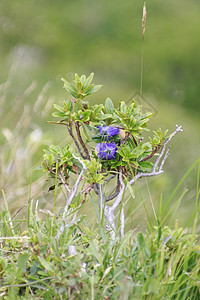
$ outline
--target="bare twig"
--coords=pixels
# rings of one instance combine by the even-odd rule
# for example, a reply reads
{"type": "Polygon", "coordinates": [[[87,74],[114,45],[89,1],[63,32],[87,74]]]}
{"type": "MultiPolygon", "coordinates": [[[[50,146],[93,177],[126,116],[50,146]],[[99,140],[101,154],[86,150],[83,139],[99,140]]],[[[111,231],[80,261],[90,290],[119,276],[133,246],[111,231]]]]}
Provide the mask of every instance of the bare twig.
{"type": "Polygon", "coordinates": [[[138,144],[134,136],[132,136],[133,138],[133,139],[134,142],[137,148],[138,144]]]}
{"type": "Polygon", "coordinates": [[[124,231],[125,223],[124,218],[125,220],[124,213],[124,208],[123,206],[121,210],[120,221],[120,234],[123,239],[124,235],[124,231]]]}
{"type": "Polygon", "coordinates": [[[108,202],[112,200],[117,197],[120,191],[120,189],[118,185],[117,186],[115,192],[106,198],[106,202],[108,202]]]}
{"type": "Polygon", "coordinates": [[[68,192],[69,194],[70,192],[70,190],[67,184],[62,176],[62,175],[59,168],[58,169],[57,173],[59,173],[57,175],[60,180],[63,184],[68,192]]]}
{"type": "Polygon", "coordinates": [[[104,182],[104,186],[106,184],[111,180],[116,177],[116,174],[114,174],[108,177],[108,179],[104,182]]]}
{"type": "Polygon", "coordinates": [[[78,156],[77,158],[74,154],[72,154],[74,158],[78,160],[82,165],[83,168],[82,169],[72,189],[68,199],[67,199],[64,212],[63,217],[64,218],[69,206],[72,202],[74,198],[76,195],[78,188],[79,185],[82,178],[82,176],[85,170],[86,170],[86,166],[85,165],[81,160],[78,156]]]}
{"type": "MultiPolygon", "coordinates": [[[[115,222],[115,215],[114,213],[116,209],[119,205],[121,203],[125,187],[125,185],[122,178],[122,169],[120,169],[119,174],[119,180],[121,187],[121,188],[117,197],[115,201],[112,206],[105,205],[104,215],[105,215],[106,225],[106,229],[110,232],[111,238],[113,241],[115,238],[116,233],[115,222]]],[[[123,208],[122,210],[122,214],[120,217],[122,218],[120,218],[122,222],[122,231],[124,230],[123,227],[124,226],[123,219],[123,208]]],[[[99,196],[100,198],[100,195],[99,196]]]]}
{"type": "Polygon", "coordinates": [[[90,160],[88,161],[92,160],[90,158],[89,152],[85,144],[82,139],[79,127],[80,127],[79,123],[77,122],[76,121],[75,126],[78,138],[80,143],[83,148],[86,155],[86,159],[90,160]]]}
{"type": "MultiPolygon", "coordinates": [[[[62,224],[56,236],[57,240],[58,239],[64,230],[64,229],[68,224],[66,220],[65,219],[68,213],[69,206],[70,206],[77,193],[78,188],[84,172],[86,168],[85,164],[83,163],[79,157],[77,157],[73,154],[72,154],[74,158],[78,160],[81,164],[82,165],[82,169],[70,193],[67,198],[63,214],[62,219],[64,220],[64,224],[62,224]]],[[[73,224],[76,218],[77,214],[77,212],[74,216],[73,220],[69,223],[73,224]]]]}
{"type": "Polygon", "coordinates": [[[73,133],[71,124],[67,125],[69,124],[65,125],[67,126],[68,131],[74,142],[79,152],[82,157],[82,158],[86,159],[87,157],[83,154],[81,149],[73,133]]]}
{"type": "Polygon", "coordinates": [[[81,205],[85,203],[87,195],[89,194],[93,186],[93,185],[90,184],[86,186],[80,193],[81,194],[83,194],[83,199],[81,203],[81,205]]]}
{"type": "Polygon", "coordinates": [[[164,143],[161,151],[153,167],[152,171],[155,172],[156,169],[165,151],[166,147],[166,146],[170,141],[178,132],[182,132],[183,130],[182,131],[182,126],[180,126],[176,125],[177,128],[176,129],[169,137],[164,143]]]}
{"type": "Polygon", "coordinates": [[[99,184],[96,183],[92,186],[96,194],[99,195],[99,184]]]}
{"type": "Polygon", "coordinates": [[[122,170],[120,170],[119,177],[119,179],[121,187],[120,191],[115,201],[111,207],[111,209],[114,213],[115,210],[121,202],[123,194],[125,189],[125,185],[123,180],[122,177],[122,170]]]}
{"type": "MultiPolygon", "coordinates": [[[[144,177],[149,177],[159,175],[163,173],[165,171],[153,171],[155,172],[146,173],[142,173],[142,172],[137,174],[129,183],[131,184],[129,185],[133,185],[139,178],[144,177]]],[[[126,189],[128,188],[127,186],[126,189]]]]}
{"type": "Polygon", "coordinates": [[[161,163],[159,169],[160,170],[164,169],[163,168],[163,166],[166,160],[169,155],[169,152],[170,148],[169,146],[165,154],[164,158],[161,163]]]}
{"type": "Polygon", "coordinates": [[[169,137],[164,143],[161,151],[154,164],[151,172],[147,173],[142,173],[142,172],[137,174],[130,182],[131,186],[132,185],[140,178],[143,177],[147,177],[156,176],[161,174],[164,172],[162,168],[166,160],[169,155],[169,149],[171,148],[168,148],[163,159],[161,158],[163,157],[166,147],[166,146],[170,141],[177,133],[182,131],[182,127],[177,125],[175,126],[177,127],[176,129],[169,137]],[[157,168],[159,163],[160,163],[160,167],[159,168],[157,172],[156,170],[157,168]],[[162,159],[162,162],[161,160],[162,159]]]}
{"type": "Polygon", "coordinates": [[[143,162],[151,158],[160,150],[161,146],[162,145],[158,145],[152,152],[152,153],[140,161],[141,162],[143,162]]]}

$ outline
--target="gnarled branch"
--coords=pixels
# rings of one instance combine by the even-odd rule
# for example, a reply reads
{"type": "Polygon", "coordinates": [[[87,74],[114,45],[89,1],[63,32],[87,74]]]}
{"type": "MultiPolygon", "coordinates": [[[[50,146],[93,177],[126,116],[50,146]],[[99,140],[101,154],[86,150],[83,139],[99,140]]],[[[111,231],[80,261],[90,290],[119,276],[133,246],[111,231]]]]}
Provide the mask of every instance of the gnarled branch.
{"type": "Polygon", "coordinates": [[[71,124],[67,125],[69,124],[66,124],[68,131],[74,142],[82,158],[86,159],[87,157],[83,154],[81,149],[73,133],[71,124]]]}
{"type": "MultiPolygon", "coordinates": [[[[71,204],[77,193],[78,188],[83,174],[86,169],[86,167],[84,163],[83,163],[79,157],[77,157],[73,154],[72,154],[74,158],[78,160],[81,164],[82,165],[82,169],[76,181],[67,198],[63,214],[62,219],[64,220],[64,224],[62,224],[62,225],[56,236],[56,239],[58,239],[64,230],[64,229],[68,224],[66,220],[65,219],[67,215],[69,207],[71,204]]],[[[75,221],[77,214],[77,212],[74,216],[73,220],[70,222],[71,224],[75,221]]]]}
{"type": "Polygon", "coordinates": [[[76,122],[75,125],[76,130],[79,141],[86,155],[86,159],[90,160],[88,161],[92,160],[90,158],[89,152],[85,144],[82,139],[79,127],[80,127],[80,126],[78,122],[76,122]]]}
{"type": "Polygon", "coordinates": [[[132,185],[140,178],[143,177],[147,177],[156,176],[161,174],[165,171],[163,171],[163,166],[166,160],[169,155],[169,151],[170,147],[168,147],[167,151],[166,148],[167,145],[174,136],[178,133],[182,131],[182,127],[177,125],[175,126],[177,127],[176,129],[169,137],[164,143],[162,147],[162,149],[153,166],[152,171],[148,173],[144,173],[142,172],[137,174],[130,182],[131,186],[132,185]],[[163,159],[162,158],[164,154],[165,152],[165,155],[163,159]],[[160,162],[160,166],[158,168],[158,166],[160,162]],[[158,170],[155,169],[159,168],[158,169],[158,170]],[[166,149],[166,153],[165,151],[166,149]]]}
{"type": "MultiPolygon", "coordinates": [[[[164,172],[163,169],[164,164],[169,154],[170,147],[166,148],[167,145],[170,141],[177,133],[182,131],[182,127],[177,125],[176,124],[176,129],[163,144],[162,149],[154,164],[151,172],[147,173],[143,173],[143,172],[139,173],[133,178],[130,180],[129,184],[132,185],[140,178],[143,177],[147,177],[156,176],[161,174],[164,172]],[[158,167],[159,163],[161,165],[158,167]]],[[[121,203],[124,192],[127,190],[128,186],[125,186],[124,182],[123,181],[122,172],[120,169],[119,178],[121,188],[117,196],[117,197],[112,206],[105,205],[105,212],[104,212],[107,225],[106,227],[110,232],[111,237],[114,241],[115,237],[115,215],[114,213],[116,209],[119,205],[121,203]]],[[[120,222],[121,226],[120,231],[122,237],[124,234],[124,208],[122,207],[120,218],[120,222]]]]}

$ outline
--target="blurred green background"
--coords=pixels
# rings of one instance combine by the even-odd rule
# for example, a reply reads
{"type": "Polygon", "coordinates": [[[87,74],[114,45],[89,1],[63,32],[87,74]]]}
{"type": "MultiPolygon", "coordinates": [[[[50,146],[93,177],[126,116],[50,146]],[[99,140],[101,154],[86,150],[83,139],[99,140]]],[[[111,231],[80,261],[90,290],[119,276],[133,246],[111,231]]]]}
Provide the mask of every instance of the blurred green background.
{"type": "MultiPolygon", "coordinates": [[[[69,96],[62,87],[61,76],[71,81],[75,72],[88,75],[94,71],[96,84],[103,84],[103,88],[91,99],[92,103],[103,102],[109,96],[116,104],[121,100],[129,101],[140,89],[142,15],[143,1],[137,0],[111,1],[71,0],[0,0],[0,83],[1,103],[0,113],[1,123],[0,144],[1,149],[0,156],[1,162],[0,184],[14,212],[26,204],[29,197],[38,200],[42,208],[50,207],[54,197],[47,192],[49,184],[38,172],[33,172],[34,167],[38,165],[42,155],[42,148],[52,143],[66,143],[68,138],[64,129],[46,123],[51,117],[53,103],[60,103],[69,96]],[[29,195],[30,175],[33,182],[31,195],[29,195]]],[[[184,132],[173,140],[171,154],[165,166],[165,175],[148,180],[148,186],[146,182],[141,183],[142,192],[150,211],[152,210],[149,200],[149,189],[156,207],[159,205],[161,192],[165,202],[187,171],[199,157],[200,140],[199,129],[200,121],[199,117],[200,105],[199,101],[200,87],[200,38],[200,4],[198,0],[183,1],[173,0],[165,1],[153,0],[146,1],[147,9],[146,31],[144,42],[143,99],[140,99],[144,107],[148,107],[156,113],[150,122],[150,129],[168,128],[172,131],[177,123],[183,125],[184,132]]],[[[184,190],[189,189],[173,216],[184,223],[189,219],[195,203],[197,178],[197,167],[186,179],[175,197],[176,201],[184,190]]],[[[144,216],[144,209],[133,218],[134,226],[142,221],[140,216],[144,216]]],[[[63,206],[63,198],[61,194],[58,206],[63,206]]],[[[135,205],[131,199],[131,210],[135,205]]]]}

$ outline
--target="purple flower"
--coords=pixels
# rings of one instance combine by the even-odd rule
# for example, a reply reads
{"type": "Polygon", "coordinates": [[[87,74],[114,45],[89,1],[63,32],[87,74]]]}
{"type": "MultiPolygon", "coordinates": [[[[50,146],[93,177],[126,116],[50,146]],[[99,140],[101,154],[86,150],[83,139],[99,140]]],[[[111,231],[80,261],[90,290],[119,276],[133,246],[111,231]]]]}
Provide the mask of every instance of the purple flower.
{"type": "Polygon", "coordinates": [[[101,135],[102,135],[105,140],[110,140],[110,137],[114,136],[119,134],[119,128],[111,126],[98,126],[99,131],[101,135]]]}
{"type": "Polygon", "coordinates": [[[109,160],[114,159],[116,158],[116,154],[117,146],[115,143],[116,142],[111,142],[113,143],[98,143],[96,147],[97,155],[100,158],[105,160],[109,160]]]}

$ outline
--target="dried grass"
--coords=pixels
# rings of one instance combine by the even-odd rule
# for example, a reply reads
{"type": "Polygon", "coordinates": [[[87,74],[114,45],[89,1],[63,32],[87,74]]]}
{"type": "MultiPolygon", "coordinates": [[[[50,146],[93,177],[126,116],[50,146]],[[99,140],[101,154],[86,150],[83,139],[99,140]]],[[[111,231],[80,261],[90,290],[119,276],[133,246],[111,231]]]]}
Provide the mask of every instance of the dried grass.
{"type": "MultiPolygon", "coordinates": [[[[37,120],[45,119],[49,114],[54,100],[52,97],[48,97],[48,91],[50,86],[50,82],[44,85],[36,100],[34,94],[38,91],[38,86],[36,80],[26,87],[23,92],[19,92],[15,84],[14,78],[15,78],[19,71],[19,66],[20,54],[14,61],[6,81],[0,85],[0,117],[1,121],[0,136],[0,189],[4,191],[12,214],[19,210],[21,215],[26,214],[26,209],[20,209],[21,207],[25,208],[29,200],[30,180],[31,175],[35,166],[35,157],[39,156],[37,152],[41,153],[41,146],[50,143],[50,141],[45,139],[43,131],[37,120]]],[[[31,197],[47,202],[42,191],[45,184],[45,178],[41,178],[37,179],[38,175],[35,175],[34,181],[31,186],[31,197]]],[[[3,203],[3,193],[0,193],[0,203],[3,203]]]]}

